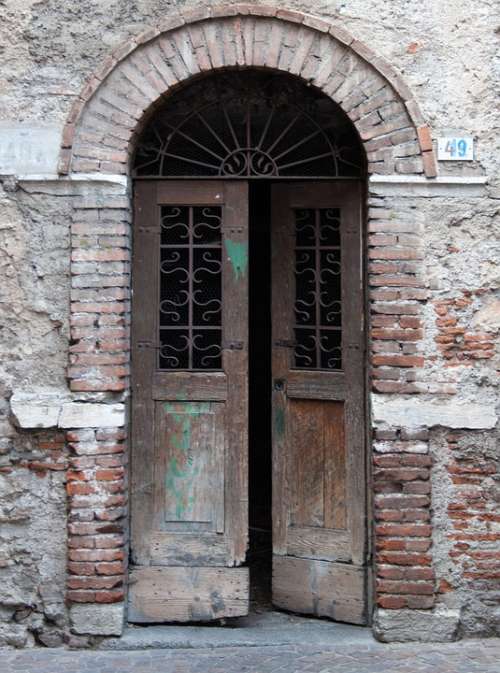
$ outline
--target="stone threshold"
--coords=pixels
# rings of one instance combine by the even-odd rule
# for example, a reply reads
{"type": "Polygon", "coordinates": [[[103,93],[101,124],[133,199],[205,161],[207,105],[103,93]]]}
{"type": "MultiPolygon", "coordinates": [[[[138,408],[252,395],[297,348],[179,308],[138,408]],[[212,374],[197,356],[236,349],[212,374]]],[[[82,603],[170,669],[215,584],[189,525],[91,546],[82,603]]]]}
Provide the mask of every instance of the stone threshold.
{"type": "Polygon", "coordinates": [[[230,620],[224,625],[169,625],[127,626],[121,637],[103,640],[97,647],[101,650],[193,649],[204,648],[245,647],[266,647],[290,645],[319,647],[323,649],[330,649],[345,645],[370,646],[377,643],[372,634],[371,628],[333,622],[270,611],[230,620]]]}

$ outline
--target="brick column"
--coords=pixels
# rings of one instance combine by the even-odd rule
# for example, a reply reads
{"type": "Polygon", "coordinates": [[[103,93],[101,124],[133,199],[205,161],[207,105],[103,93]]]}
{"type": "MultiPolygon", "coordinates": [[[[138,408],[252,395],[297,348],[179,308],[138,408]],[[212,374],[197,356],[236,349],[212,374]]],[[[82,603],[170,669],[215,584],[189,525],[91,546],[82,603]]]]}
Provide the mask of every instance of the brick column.
{"type": "MultiPolygon", "coordinates": [[[[428,430],[386,425],[374,428],[373,465],[375,536],[375,580],[376,606],[388,610],[414,609],[425,610],[433,608],[435,601],[435,578],[430,551],[432,530],[430,523],[430,476],[431,460],[428,443],[428,430]]],[[[423,308],[427,298],[423,274],[422,227],[401,203],[394,205],[394,200],[371,196],[369,204],[368,244],[371,329],[371,371],[373,391],[387,399],[428,392],[428,387],[418,379],[426,361],[422,352],[423,326],[423,308]]]]}
{"type": "Polygon", "coordinates": [[[68,554],[68,584],[67,599],[71,606],[70,612],[72,628],[75,633],[104,635],[119,634],[122,628],[127,564],[127,431],[123,418],[117,426],[112,412],[126,400],[129,385],[130,259],[130,203],[127,195],[116,195],[116,188],[106,188],[94,187],[93,194],[75,200],[72,228],[71,329],[70,363],[68,371],[70,389],[80,398],[75,423],[66,433],[70,450],[69,467],[67,475],[69,549],[68,554]],[[97,415],[90,413],[96,405],[100,408],[97,415]]]}

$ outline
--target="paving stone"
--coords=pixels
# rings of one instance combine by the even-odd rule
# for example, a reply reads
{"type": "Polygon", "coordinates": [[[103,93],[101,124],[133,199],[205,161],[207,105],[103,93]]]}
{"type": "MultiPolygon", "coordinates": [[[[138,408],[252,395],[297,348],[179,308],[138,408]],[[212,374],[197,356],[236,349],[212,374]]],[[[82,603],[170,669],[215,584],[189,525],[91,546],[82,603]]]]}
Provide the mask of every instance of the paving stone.
{"type": "Polygon", "coordinates": [[[205,649],[118,651],[102,651],[88,650],[70,651],[62,649],[0,650],[0,670],[4,673],[80,673],[147,673],[159,671],[163,673],[306,673],[446,673],[498,673],[500,657],[500,639],[468,640],[452,643],[421,646],[376,643],[357,645],[352,642],[330,648],[312,647],[308,644],[298,644],[276,647],[258,647],[205,649]]]}

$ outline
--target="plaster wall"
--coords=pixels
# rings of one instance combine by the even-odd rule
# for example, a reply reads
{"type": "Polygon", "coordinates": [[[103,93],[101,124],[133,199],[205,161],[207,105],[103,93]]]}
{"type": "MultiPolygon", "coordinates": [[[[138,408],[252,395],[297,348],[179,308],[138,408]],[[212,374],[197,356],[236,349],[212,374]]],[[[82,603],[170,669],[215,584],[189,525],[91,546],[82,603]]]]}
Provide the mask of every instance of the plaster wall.
{"type": "MultiPolygon", "coordinates": [[[[432,555],[440,605],[452,617],[451,636],[498,633],[498,548],[499,455],[496,430],[498,395],[495,362],[500,324],[499,264],[499,203],[498,20],[495,1],[442,3],[435,0],[418,2],[372,0],[291,2],[286,5],[334,21],[386,58],[403,74],[436,138],[451,131],[475,136],[476,161],[440,163],[440,175],[486,175],[489,184],[475,193],[457,188],[450,194],[427,198],[385,186],[372,189],[372,206],[390,210],[419,225],[425,270],[424,337],[415,348],[426,359],[414,382],[431,405],[446,404],[459,419],[444,429],[431,429],[428,439],[434,487],[431,506],[433,529],[432,555]],[[461,428],[460,411],[472,403],[491,420],[470,428],[461,428]],[[463,533],[473,538],[452,538],[463,533]],[[465,511],[455,507],[467,503],[465,511]]],[[[66,559],[66,511],[63,474],[68,454],[57,430],[27,432],[15,427],[10,401],[14,391],[67,391],[70,279],[69,275],[70,223],[73,200],[85,195],[83,187],[18,178],[29,173],[56,173],[55,137],[59,137],[71,105],[88,76],[115,47],[160,21],[177,8],[198,8],[198,2],[169,2],[157,0],[57,2],[53,0],[0,1],[0,52],[2,60],[0,107],[0,173],[4,172],[0,194],[0,411],[0,575],[3,587],[0,597],[0,645],[60,644],[67,636],[63,590],[66,559]],[[11,127],[21,128],[26,137],[13,146],[11,127]],[[38,153],[29,153],[35,142],[38,153]]],[[[374,409],[382,409],[374,427],[398,437],[397,415],[388,415],[382,389],[375,388],[374,409]]],[[[415,426],[440,426],[417,416],[415,426]]],[[[119,187],[109,187],[107,193],[120,193],[119,187]]],[[[381,631],[387,632],[381,615],[381,631]]]]}

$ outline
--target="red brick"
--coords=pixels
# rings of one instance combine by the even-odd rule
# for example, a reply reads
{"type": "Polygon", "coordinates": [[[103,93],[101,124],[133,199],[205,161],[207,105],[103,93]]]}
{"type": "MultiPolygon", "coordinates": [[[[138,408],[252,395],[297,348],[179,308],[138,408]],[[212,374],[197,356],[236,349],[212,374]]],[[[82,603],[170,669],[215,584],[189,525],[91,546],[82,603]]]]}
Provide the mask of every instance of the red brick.
{"type": "Polygon", "coordinates": [[[371,335],[373,339],[385,339],[401,341],[416,341],[422,339],[424,334],[422,329],[371,329],[371,335]]]}
{"type": "Polygon", "coordinates": [[[66,490],[69,496],[76,495],[91,495],[96,492],[95,487],[91,484],[87,483],[75,482],[69,482],[66,486],[66,490]]]}
{"type": "Polygon", "coordinates": [[[407,607],[407,597],[399,595],[395,596],[389,595],[382,595],[377,597],[377,605],[382,608],[387,609],[399,609],[407,607]]]}
{"type": "Polygon", "coordinates": [[[69,590],[66,594],[67,599],[71,602],[82,603],[95,603],[95,592],[91,591],[77,590],[69,590]]]}
{"type": "Polygon", "coordinates": [[[95,599],[96,603],[111,603],[120,602],[124,600],[124,589],[116,589],[114,590],[99,590],[95,592],[95,599]]]}
{"type": "Polygon", "coordinates": [[[396,537],[426,537],[430,536],[432,532],[432,528],[430,525],[422,524],[410,524],[406,525],[390,524],[386,524],[382,525],[376,526],[375,530],[377,535],[396,537]]]}
{"type": "Polygon", "coordinates": [[[123,477],[124,473],[124,468],[120,467],[119,468],[101,469],[96,471],[96,475],[95,476],[98,481],[114,481],[123,477]]]}
{"type": "Polygon", "coordinates": [[[399,594],[430,595],[434,594],[434,584],[429,582],[416,582],[402,581],[382,580],[378,580],[376,584],[377,591],[381,593],[399,594]]]}
{"type": "Polygon", "coordinates": [[[67,585],[69,589],[111,589],[123,585],[123,577],[122,575],[114,577],[80,577],[72,576],[68,578],[67,585]]]}
{"type": "Polygon", "coordinates": [[[428,554],[410,553],[406,553],[398,551],[392,551],[388,550],[377,553],[377,562],[394,565],[411,566],[415,566],[419,565],[424,566],[431,566],[432,562],[432,557],[428,554]]]}
{"type": "Polygon", "coordinates": [[[72,574],[81,576],[84,575],[96,575],[95,565],[93,563],[83,562],[79,562],[69,561],[67,565],[68,571],[72,574]]]}
{"type": "Polygon", "coordinates": [[[124,559],[124,553],[122,549],[98,549],[86,550],[78,549],[78,550],[69,550],[69,559],[73,561],[90,561],[94,562],[99,561],[115,561],[124,559]]]}
{"type": "Polygon", "coordinates": [[[124,572],[125,567],[123,562],[103,562],[96,564],[96,570],[98,575],[118,575],[124,572]]]}

